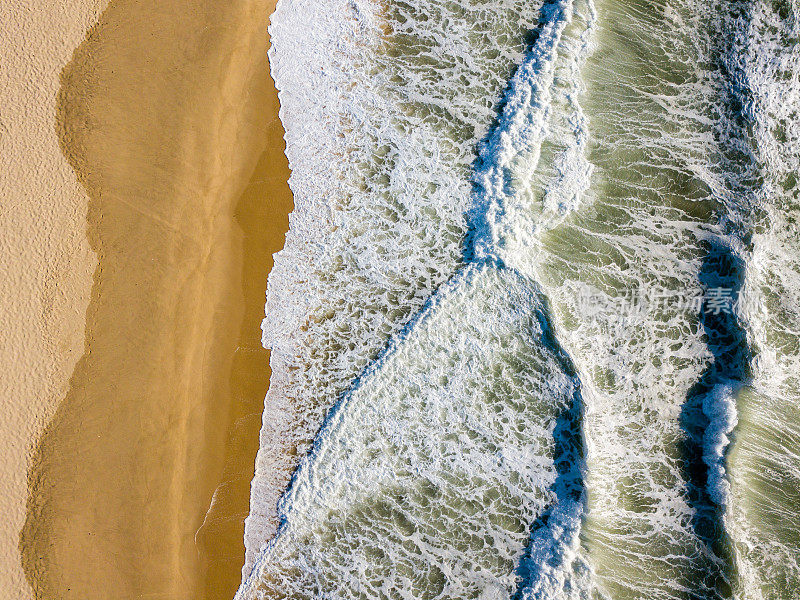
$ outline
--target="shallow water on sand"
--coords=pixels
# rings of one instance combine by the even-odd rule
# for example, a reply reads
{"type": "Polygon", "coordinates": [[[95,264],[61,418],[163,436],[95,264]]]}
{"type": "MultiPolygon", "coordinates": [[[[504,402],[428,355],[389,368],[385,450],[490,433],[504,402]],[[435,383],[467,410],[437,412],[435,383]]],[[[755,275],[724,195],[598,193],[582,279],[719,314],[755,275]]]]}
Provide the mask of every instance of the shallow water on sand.
{"type": "Polygon", "coordinates": [[[790,598],[800,586],[798,414],[798,217],[800,12],[794,3],[610,0],[533,3],[285,1],[275,17],[273,71],[281,96],[297,211],[270,280],[263,341],[273,349],[273,368],[247,528],[248,562],[239,597],[624,598],[790,598]],[[298,42],[300,23],[311,23],[309,34],[298,42]]]}

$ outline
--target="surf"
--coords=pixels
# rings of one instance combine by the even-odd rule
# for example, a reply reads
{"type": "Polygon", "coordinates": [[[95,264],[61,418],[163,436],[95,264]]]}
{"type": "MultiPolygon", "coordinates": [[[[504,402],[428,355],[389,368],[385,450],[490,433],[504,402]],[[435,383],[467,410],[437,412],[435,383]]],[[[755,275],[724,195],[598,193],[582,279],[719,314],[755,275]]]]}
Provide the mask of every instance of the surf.
{"type": "Polygon", "coordinates": [[[529,170],[545,132],[558,45],[574,10],[571,2],[544,4],[538,36],[510,81],[498,123],[482,147],[474,178],[472,235],[467,237],[466,266],[435,293],[425,308],[358,379],[325,422],[310,454],[302,463],[279,507],[281,525],[240,592],[240,598],[280,594],[378,597],[395,594],[405,597],[539,597],[565,588],[574,575],[571,548],[576,546],[583,508],[580,382],[553,334],[546,299],[536,283],[510,265],[506,247],[513,244],[514,230],[508,227],[520,198],[511,182],[517,173],[529,170]],[[545,539],[553,550],[542,553],[545,539]]]}
{"type": "MultiPolygon", "coordinates": [[[[639,598],[645,589],[649,598],[789,598],[798,584],[796,486],[798,478],[796,398],[798,299],[790,283],[796,279],[797,145],[796,7],[789,2],[547,2],[543,4],[348,4],[350,18],[324,33],[331,57],[290,46],[309,63],[298,71],[287,40],[274,66],[284,105],[296,188],[307,207],[296,216],[296,235],[271,286],[264,340],[278,351],[248,520],[250,562],[238,597],[332,597],[639,598]],[[314,118],[300,121],[304,85],[322,90],[314,118]],[[331,125],[331,141],[308,143],[319,122],[331,125]],[[301,465],[274,452],[287,438],[301,465]],[[346,165],[337,179],[327,167],[332,156],[346,165]],[[291,290],[315,290],[294,302],[291,290]]],[[[320,24],[338,8],[315,7],[320,24]]],[[[312,9],[296,0],[295,11],[312,9]]]]}

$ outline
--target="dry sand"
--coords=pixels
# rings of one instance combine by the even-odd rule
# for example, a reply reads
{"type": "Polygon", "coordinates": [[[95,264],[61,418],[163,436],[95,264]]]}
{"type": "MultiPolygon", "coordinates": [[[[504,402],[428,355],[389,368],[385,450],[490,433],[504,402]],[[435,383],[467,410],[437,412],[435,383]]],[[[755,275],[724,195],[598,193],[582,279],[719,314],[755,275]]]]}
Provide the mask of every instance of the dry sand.
{"type": "MultiPolygon", "coordinates": [[[[60,181],[42,183],[34,172],[50,168],[22,160],[9,184],[15,195],[20,182],[33,181],[37,212],[24,205],[9,223],[3,205],[3,256],[16,280],[30,281],[31,292],[4,281],[4,322],[19,332],[3,342],[3,356],[21,370],[4,381],[7,427],[22,430],[9,444],[17,453],[3,459],[3,474],[12,473],[12,490],[2,496],[16,520],[2,530],[3,568],[18,564],[11,545],[22,525],[25,467],[31,464],[29,509],[21,540],[23,569],[40,599],[173,599],[230,598],[238,585],[244,552],[242,539],[264,395],[269,380],[268,357],[258,340],[270,254],[281,247],[291,204],[276,95],[268,75],[266,25],[274,0],[113,0],[82,43],[64,43],[64,53],[49,63],[54,81],[30,150],[50,143],[50,160],[59,165],[60,181]],[[74,177],[56,153],[58,142],[88,194],[88,212],[74,177]],[[99,258],[83,327],[93,256],[82,236],[88,231],[89,244],[99,258]],[[56,405],[56,411],[29,464],[26,453],[56,405]],[[58,69],[68,62],[56,100],[58,69]]],[[[65,32],[45,16],[19,38],[65,32]]],[[[3,114],[3,144],[17,132],[9,132],[24,116],[3,114]]],[[[23,580],[18,568],[10,581],[20,592],[23,580]]]]}
{"type": "Polygon", "coordinates": [[[18,556],[19,532],[24,523],[27,492],[26,474],[30,453],[42,430],[67,392],[70,375],[84,348],[84,321],[96,260],[86,239],[86,196],[59,147],[55,129],[56,98],[59,87],[59,73],[100,12],[102,0],[78,0],[32,3],[26,0],[3,0],[0,4],[0,198],[0,406],[0,597],[4,600],[24,600],[31,597],[18,556]]]}

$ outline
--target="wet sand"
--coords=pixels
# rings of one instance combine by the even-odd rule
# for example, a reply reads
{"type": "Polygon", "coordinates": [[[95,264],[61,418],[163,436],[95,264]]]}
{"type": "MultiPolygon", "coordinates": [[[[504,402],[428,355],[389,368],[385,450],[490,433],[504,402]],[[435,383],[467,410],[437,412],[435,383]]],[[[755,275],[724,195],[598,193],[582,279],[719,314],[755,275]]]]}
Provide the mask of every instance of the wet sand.
{"type": "Polygon", "coordinates": [[[62,73],[56,121],[60,145],[88,194],[88,240],[98,259],[86,321],[84,353],[72,375],[68,391],[38,445],[29,474],[30,498],[20,545],[25,572],[38,598],[113,599],[192,599],[231,598],[239,582],[244,554],[242,539],[264,396],[269,379],[268,356],[259,341],[266,279],[273,253],[281,247],[291,204],[276,93],[268,74],[266,25],[275,0],[172,0],[112,0],[62,73]]]}

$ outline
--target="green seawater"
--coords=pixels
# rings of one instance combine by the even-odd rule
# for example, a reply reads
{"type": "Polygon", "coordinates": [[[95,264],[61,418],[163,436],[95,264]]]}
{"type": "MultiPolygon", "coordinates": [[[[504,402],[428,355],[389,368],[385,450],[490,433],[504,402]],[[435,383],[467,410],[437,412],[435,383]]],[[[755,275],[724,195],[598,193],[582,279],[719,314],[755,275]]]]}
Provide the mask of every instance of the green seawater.
{"type": "Polygon", "coordinates": [[[382,3],[284,0],[275,23],[273,72],[281,95],[298,207],[325,207],[287,240],[285,268],[270,276],[272,314],[291,304],[293,317],[265,321],[265,340],[283,359],[274,368],[273,390],[292,399],[292,418],[283,430],[271,423],[268,397],[250,519],[270,519],[278,533],[247,542],[260,554],[238,598],[725,599],[791,600],[800,596],[800,101],[800,6],[794,1],[735,0],[387,1],[382,3]],[[260,494],[259,477],[270,477],[269,440],[283,436],[295,440],[299,452],[287,470],[295,473],[280,503],[260,494]],[[291,42],[293,18],[319,24],[302,46],[291,42]],[[301,135],[303,119],[317,127],[315,136],[301,135]]]}

